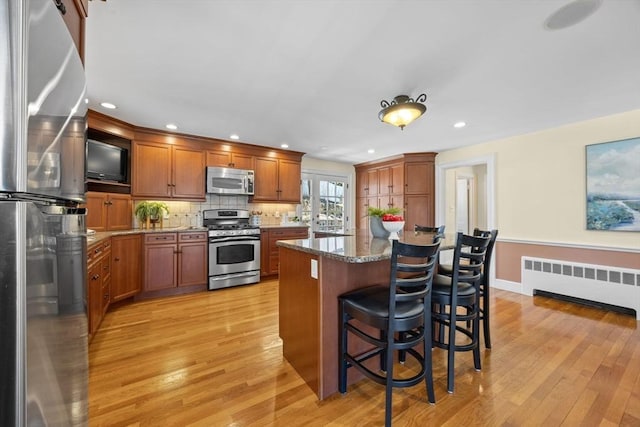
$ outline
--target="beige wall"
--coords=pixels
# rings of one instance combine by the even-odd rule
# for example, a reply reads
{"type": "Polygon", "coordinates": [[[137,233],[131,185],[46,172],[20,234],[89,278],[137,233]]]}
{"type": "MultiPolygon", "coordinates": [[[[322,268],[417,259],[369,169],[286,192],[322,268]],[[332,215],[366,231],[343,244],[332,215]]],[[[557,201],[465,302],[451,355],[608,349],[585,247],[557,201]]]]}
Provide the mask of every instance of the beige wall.
{"type": "Polygon", "coordinates": [[[440,153],[436,158],[436,164],[444,164],[484,156],[495,153],[496,159],[495,183],[496,205],[496,224],[502,239],[521,240],[615,248],[640,249],[640,232],[586,231],[585,145],[636,137],[640,136],[640,109],[628,112],[587,121],[525,135],[509,138],[440,153]]]}

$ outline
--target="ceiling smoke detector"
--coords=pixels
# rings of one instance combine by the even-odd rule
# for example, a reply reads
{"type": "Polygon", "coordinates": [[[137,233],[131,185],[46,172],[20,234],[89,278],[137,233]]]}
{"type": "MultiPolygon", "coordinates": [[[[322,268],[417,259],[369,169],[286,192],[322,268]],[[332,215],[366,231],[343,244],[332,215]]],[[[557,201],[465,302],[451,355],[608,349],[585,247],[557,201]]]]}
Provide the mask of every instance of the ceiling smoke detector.
{"type": "Polygon", "coordinates": [[[558,30],[567,28],[577,24],[586,19],[598,10],[602,3],[602,0],[574,0],[552,13],[544,22],[544,27],[549,30],[558,30]]]}

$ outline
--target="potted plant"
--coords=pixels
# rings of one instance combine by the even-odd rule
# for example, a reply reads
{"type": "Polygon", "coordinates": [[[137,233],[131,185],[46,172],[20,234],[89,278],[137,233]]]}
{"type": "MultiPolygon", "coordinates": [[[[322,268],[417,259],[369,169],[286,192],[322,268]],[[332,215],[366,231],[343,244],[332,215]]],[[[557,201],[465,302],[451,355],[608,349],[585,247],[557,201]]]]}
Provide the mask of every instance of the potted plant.
{"type": "Polygon", "coordinates": [[[162,223],[162,219],[164,215],[169,213],[169,209],[166,203],[157,201],[142,201],[136,206],[135,211],[136,216],[144,227],[149,228],[149,223],[153,224],[154,229],[157,222],[162,223]]]}
{"type": "Polygon", "coordinates": [[[397,207],[381,208],[369,207],[367,210],[367,214],[370,219],[370,229],[373,237],[384,238],[388,238],[390,234],[382,225],[382,217],[385,215],[400,215],[401,209],[397,207]]]}

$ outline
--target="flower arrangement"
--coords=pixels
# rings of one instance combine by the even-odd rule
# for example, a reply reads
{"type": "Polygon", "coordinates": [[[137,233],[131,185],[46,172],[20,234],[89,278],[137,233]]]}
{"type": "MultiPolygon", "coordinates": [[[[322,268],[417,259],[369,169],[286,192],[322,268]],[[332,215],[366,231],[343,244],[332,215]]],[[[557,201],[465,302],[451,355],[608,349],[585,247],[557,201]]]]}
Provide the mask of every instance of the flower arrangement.
{"type": "Polygon", "coordinates": [[[390,231],[384,226],[385,222],[389,223],[393,222],[400,226],[400,230],[404,225],[404,218],[400,215],[401,209],[396,207],[382,208],[369,207],[367,210],[367,214],[370,218],[370,230],[374,237],[381,238],[388,238],[390,235],[390,231]]]}
{"type": "Polygon", "coordinates": [[[378,217],[384,221],[383,216],[387,215],[388,218],[392,218],[388,215],[399,217],[401,219],[395,219],[398,221],[404,220],[400,214],[402,209],[396,207],[380,208],[372,207],[368,207],[367,211],[367,215],[371,217],[378,217]]]}

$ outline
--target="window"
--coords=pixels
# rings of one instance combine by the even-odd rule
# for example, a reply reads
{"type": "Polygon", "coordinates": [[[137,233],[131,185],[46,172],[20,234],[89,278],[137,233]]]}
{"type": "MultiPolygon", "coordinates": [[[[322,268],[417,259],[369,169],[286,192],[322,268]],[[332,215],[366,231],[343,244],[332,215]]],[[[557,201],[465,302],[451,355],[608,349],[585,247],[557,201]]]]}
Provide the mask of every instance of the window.
{"type": "Polygon", "coordinates": [[[345,176],[333,176],[320,174],[302,173],[302,199],[300,216],[303,223],[310,226],[312,232],[317,231],[333,231],[344,232],[347,227],[347,208],[346,204],[349,199],[348,194],[348,178],[345,176]]]}

